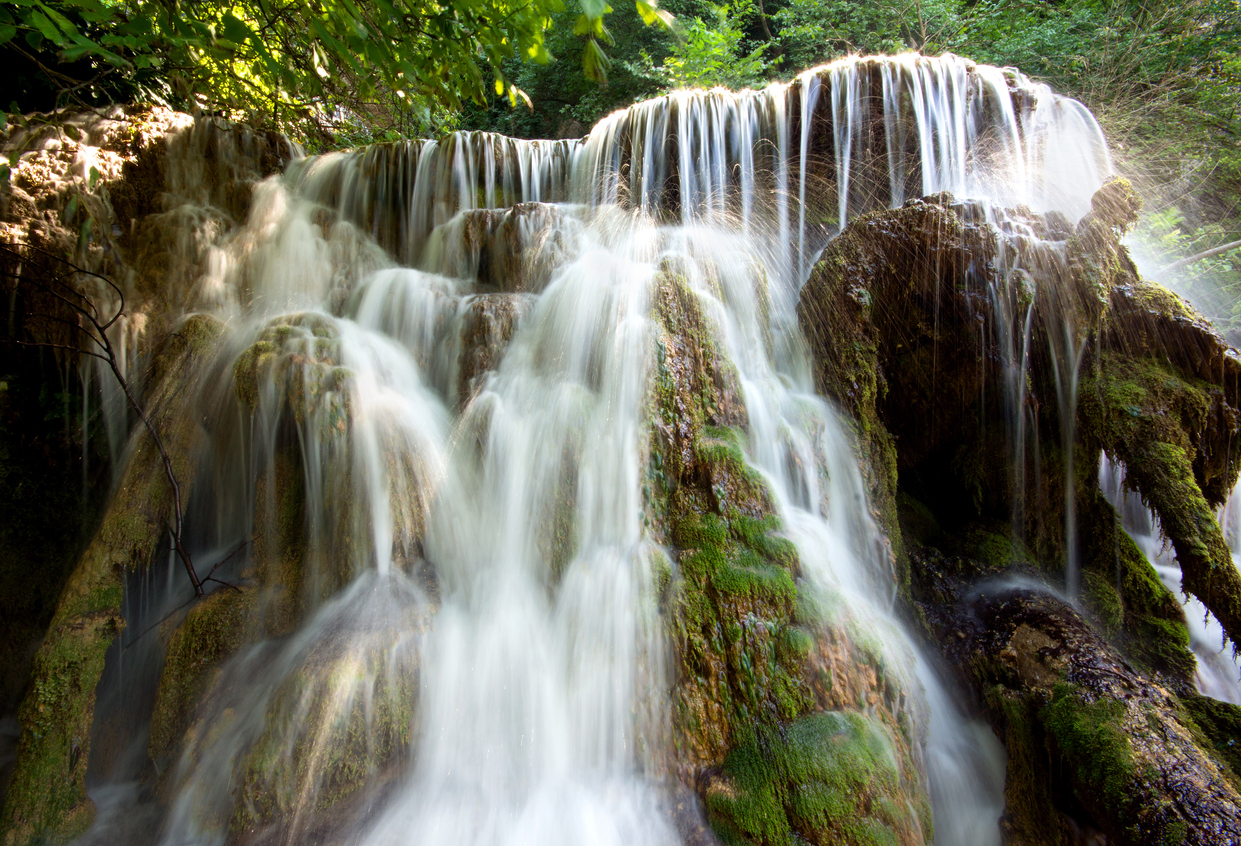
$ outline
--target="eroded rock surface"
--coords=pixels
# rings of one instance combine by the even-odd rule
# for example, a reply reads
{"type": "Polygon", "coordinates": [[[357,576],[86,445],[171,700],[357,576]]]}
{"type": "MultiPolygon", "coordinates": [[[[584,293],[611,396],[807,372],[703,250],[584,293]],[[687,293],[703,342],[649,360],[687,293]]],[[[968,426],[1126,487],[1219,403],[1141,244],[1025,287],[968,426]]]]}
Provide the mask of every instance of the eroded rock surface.
{"type": "Polygon", "coordinates": [[[830,245],[802,293],[798,316],[813,349],[818,387],[854,415],[876,502],[900,528],[899,545],[912,607],[1007,743],[1009,763],[1005,832],[1012,843],[1074,843],[1093,831],[1119,843],[1225,843],[1238,839],[1236,782],[1217,738],[1233,725],[1229,712],[1203,703],[1191,687],[1194,666],[1182,610],[1129,537],[1098,485],[1101,452],[1125,464],[1130,483],[1152,507],[1177,553],[1186,588],[1210,608],[1236,642],[1241,582],[1213,513],[1238,479],[1238,355],[1180,297],[1140,278],[1119,238],[1135,219],[1140,203],[1123,179],[1106,183],[1079,224],[1023,210],[996,213],[940,195],[861,217],[830,245]],[[1067,559],[1076,563],[1085,618],[1060,601],[1013,584],[1064,583],[1067,559]],[[1215,733],[1204,735],[1191,710],[1215,733]]]}

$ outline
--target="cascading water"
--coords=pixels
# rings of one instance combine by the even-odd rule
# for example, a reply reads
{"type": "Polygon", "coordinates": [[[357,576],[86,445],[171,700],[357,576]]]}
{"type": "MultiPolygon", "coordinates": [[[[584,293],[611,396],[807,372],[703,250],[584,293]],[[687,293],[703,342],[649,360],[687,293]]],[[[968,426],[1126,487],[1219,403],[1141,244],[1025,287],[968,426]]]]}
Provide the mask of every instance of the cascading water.
{"type": "MultiPolygon", "coordinates": [[[[677,92],[605,118],[584,141],[528,142],[475,133],[303,159],[257,188],[249,221],[208,259],[188,308],[217,314],[228,326],[212,363],[195,383],[191,413],[206,426],[209,446],[191,523],[206,550],[247,549],[218,575],[262,586],[209,597],[238,615],[237,650],[199,704],[178,758],[156,761],[168,812],[130,840],[210,845],[236,839],[372,843],[677,843],[669,652],[661,593],[671,564],[644,518],[643,467],[649,456],[648,406],[654,362],[653,294],[663,275],[682,277],[741,388],[745,461],[765,480],[823,625],[845,625],[872,643],[917,725],[914,753],[929,785],[940,844],[998,843],[1002,752],[988,730],[967,722],[894,616],[892,566],[873,518],[845,425],[815,392],[795,315],[799,289],[820,248],[857,214],[939,191],[1081,215],[1110,165],[1100,131],[1083,107],[1015,74],[948,56],[845,60],[759,92],[677,92]],[[338,784],[342,755],[363,787],[338,784]]],[[[103,815],[89,839],[108,840],[125,815],[103,815]]],[[[130,621],[136,632],[167,611],[130,621]]]]}
{"type": "MultiPolygon", "coordinates": [[[[1190,647],[1197,661],[1194,681],[1199,692],[1216,700],[1241,705],[1241,662],[1227,648],[1222,627],[1199,600],[1182,592],[1180,566],[1171,558],[1157,519],[1136,493],[1126,488],[1124,466],[1114,462],[1104,452],[1100,461],[1099,483],[1104,494],[1119,513],[1124,530],[1132,537],[1167,587],[1183,603],[1190,636],[1190,647]]],[[[1241,537],[1238,533],[1238,518],[1241,513],[1241,490],[1235,490],[1221,509],[1220,522],[1232,551],[1234,562],[1241,561],[1241,537]]]]}

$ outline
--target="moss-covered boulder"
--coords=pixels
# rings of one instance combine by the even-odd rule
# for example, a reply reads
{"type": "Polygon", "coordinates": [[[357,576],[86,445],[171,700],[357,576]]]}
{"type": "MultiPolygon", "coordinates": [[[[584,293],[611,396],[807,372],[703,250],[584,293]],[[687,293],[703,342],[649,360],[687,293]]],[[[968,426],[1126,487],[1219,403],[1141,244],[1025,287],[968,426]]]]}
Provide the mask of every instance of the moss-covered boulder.
{"type": "Polygon", "coordinates": [[[1174,694],[1134,670],[1067,605],[1045,594],[1002,590],[981,597],[962,610],[960,630],[967,636],[952,648],[961,663],[972,667],[985,692],[988,709],[1009,750],[1005,829],[1016,843],[1063,843],[1072,819],[1089,824],[1118,844],[1221,844],[1241,839],[1241,798],[1225,762],[1207,742],[1174,694]]]}
{"type": "Polygon", "coordinates": [[[316,648],[275,691],[266,709],[263,731],[243,759],[236,763],[234,811],[230,826],[234,836],[251,837],[261,831],[279,830],[288,840],[330,818],[336,808],[359,791],[397,777],[410,757],[414,735],[418,676],[418,647],[406,628],[367,631],[363,643],[331,643],[316,648]]]}
{"type": "Polygon", "coordinates": [[[852,631],[847,611],[828,616],[802,583],[796,547],[783,536],[765,480],[747,464],[744,453],[745,410],[735,371],[714,340],[714,331],[687,282],[673,272],[662,273],[654,294],[657,340],[646,492],[649,525],[673,553],[666,606],[675,649],[677,678],[673,693],[675,761],[680,779],[698,793],[714,831],[730,843],[793,843],[799,837],[814,843],[918,843],[930,841],[931,821],[923,775],[914,763],[920,741],[911,736],[906,704],[911,696],[896,674],[887,679],[861,631],[852,631]]]}
{"type": "Polygon", "coordinates": [[[150,757],[166,769],[200,703],[218,679],[219,667],[243,645],[255,628],[251,619],[255,603],[255,592],[251,589],[220,589],[190,608],[183,621],[173,629],[169,637],[150,727],[150,757]]]}
{"type": "Polygon", "coordinates": [[[309,312],[278,317],[272,320],[237,358],[233,370],[234,388],[238,399],[244,406],[254,409],[262,407],[270,414],[288,410],[299,425],[313,419],[321,428],[320,436],[330,436],[333,430],[344,433],[348,423],[348,385],[352,375],[348,369],[341,366],[339,332],[333,318],[323,314],[309,312]]]}
{"type": "MultiPolygon", "coordinates": [[[[1182,609],[1120,525],[1119,517],[1098,486],[1101,452],[1126,465],[1128,483],[1153,507],[1178,556],[1186,589],[1204,601],[1232,633],[1241,583],[1213,513],[1238,478],[1239,358],[1187,304],[1165,289],[1140,279],[1119,238],[1133,223],[1141,203],[1125,180],[1111,180],[1097,194],[1093,209],[1074,228],[1058,216],[1013,209],[996,215],[941,195],[863,216],[829,245],[801,295],[798,316],[812,349],[817,387],[856,417],[860,443],[871,467],[887,467],[893,498],[871,490],[880,509],[895,509],[910,567],[912,610],[1005,732],[1010,758],[1008,829],[1015,842],[1064,842],[1074,824],[1092,825],[1122,842],[1175,842],[1182,825],[1211,832],[1214,823],[1147,814],[1113,796],[1114,809],[1104,808],[1097,798],[1113,787],[1160,809],[1178,800],[1172,775],[1143,779],[1144,767],[1216,766],[1201,737],[1180,715],[1177,693],[1191,701],[1194,663],[1182,609]],[[1088,723],[1115,716],[1124,735],[1141,716],[1120,692],[1089,688],[1064,663],[1042,669],[1041,659],[1066,642],[1061,634],[1022,628],[1011,654],[1030,654],[1013,673],[1035,673],[1020,685],[981,658],[992,647],[957,648],[974,642],[969,617],[956,611],[986,580],[1004,576],[1072,585],[1070,566],[1080,575],[1080,598],[1090,623],[1073,616],[1082,654],[1119,661],[1127,678],[1159,679],[1167,694],[1150,694],[1160,728],[1137,733],[1144,750],[1115,784],[1105,762],[1109,739],[1075,737],[1088,723]],[[1011,683],[1024,692],[998,697],[995,685],[1011,683]],[[1053,804],[1063,824],[1046,825],[1053,804]],[[1048,748],[1061,769],[1046,769],[1048,748]]],[[[1015,629],[993,651],[1002,654],[1015,629]]]]}
{"type": "Polygon", "coordinates": [[[705,793],[708,814],[713,826],[727,844],[796,844],[868,846],[932,843],[933,834],[929,805],[912,806],[908,796],[917,794],[919,775],[890,730],[881,720],[862,712],[824,711],[800,718],[779,731],[766,732],[728,755],[721,769],[708,778],[705,793]]]}
{"type": "Polygon", "coordinates": [[[1218,618],[1234,644],[1241,641],[1241,579],[1214,513],[1236,481],[1240,452],[1233,443],[1241,426],[1241,411],[1225,385],[1198,378],[1159,356],[1127,357],[1118,351],[1104,350],[1082,381],[1081,410],[1089,440],[1125,465],[1127,482],[1144,497],[1158,516],[1165,535],[1171,540],[1181,569],[1183,588],[1194,595],[1218,618]]]}
{"type": "MultiPolygon", "coordinates": [[[[204,660],[180,673],[165,667],[166,687],[184,677],[201,695],[183,732],[178,736],[180,753],[166,785],[171,807],[167,822],[174,837],[193,829],[232,843],[335,841],[322,832],[335,829],[341,837],[359,796],[373,796],[406,769],[415,738],[421,642],[430,609],[422,592],[401,574],[371,574],[360,579],[309,618],[296,636],[258,641],[204,675],[204,660]]],[[[227,605],[204,609],[192,623],[200,638],[216,637],[215,624],[227,619],[227,605]]]]}

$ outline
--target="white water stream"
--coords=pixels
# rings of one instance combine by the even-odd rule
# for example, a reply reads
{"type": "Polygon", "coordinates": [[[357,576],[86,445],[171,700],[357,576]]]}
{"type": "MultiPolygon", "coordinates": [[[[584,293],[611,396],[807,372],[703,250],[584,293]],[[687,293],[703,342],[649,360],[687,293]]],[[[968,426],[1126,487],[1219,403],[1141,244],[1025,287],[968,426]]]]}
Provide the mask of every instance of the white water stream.
{"type": "MultiPolygon", "coordinates": [[[[1222,626],[1197,598],[1182,591],[1180,570],[1170,545],[1163,537],[1159,521],[1137,493],[1124,487],[1124,468],[1104,454],[1101,459],[1099,477],[1101,490],[1120,514],[1123,527],[1150,562],[1164,584],[1183,605],[1190,636],[1190,648],[1197,662],[1194,681],[1199,692],[1216,700],[1241,705],[1241,663],[1226,643],[1222,626]]],[[[1220,524],[1232,552],[1234,564],[1241,567],[1241,485],[1233,492],[1219,513],[1220,524]]]]}
{"type": "MultiPolygon", "coordinates": [[[[937,190],[1080,215],[1110,166],[1099,129],[1084,108],[1016,75],[956,57],[843,61],[760,92],[679,92],[614,114],[582,141],[524,142],[477,133],[305,159],[257,188],[249,222],[217,252],[194,290],[191,308],[215,313],[229,326],[216,361],[195,390],[212,449],[194,516],[204,550],[226,550],[264,530],[252,517],[274,503],[278,453],[292,442],[303,466],[308,561],[299,591],[307,615],[294,632],[274,631],[228,663],[165,787],[171,809],[153,829],[166,846],[221,844],[242,833],[263,840],[263,791],[238,794],[256,748],[282,800],[280,842],[395,844],[672,844],[680,841],[671,816],[670,666],[656,574],[665,557],[644,528],[642,483],[653,350],[652,292],[661,267],[682,272],[740,379],[747,416],[746,458],[769,482],[785,532],[800,551],[804,589],[869,633],[912,698],[940,844],[998,844],[1004,756],[990,731],[966,720],[894,616],[894,582],[844,425],[815,391],[795,315],[799,290],[822,245],[855,215],[937,190]],[[379,748],[386,713],[413,698],[396,772],[375,770],[328,826],[315,814],[331,738],[360,713],[368,748],[379,748]],[[253,414],[234,396],[235,361],[258,340],[270,353],[256,369],[253,414]],[[489,366],[470,372],[479,325],[491,333],[489,366]]],[[[103,813],[88,841],[112,840],[125,815],[103,813]]]]}

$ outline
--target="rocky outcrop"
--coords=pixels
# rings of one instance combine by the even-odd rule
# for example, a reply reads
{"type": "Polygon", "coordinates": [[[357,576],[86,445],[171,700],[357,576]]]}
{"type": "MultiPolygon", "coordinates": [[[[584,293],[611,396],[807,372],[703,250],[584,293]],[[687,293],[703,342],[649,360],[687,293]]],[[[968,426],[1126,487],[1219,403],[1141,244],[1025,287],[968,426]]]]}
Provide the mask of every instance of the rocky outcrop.
{"type": "Polygon", "coordinates": [[[1152,506],[1177,554],[1186,589],[1204,602],[1236,642],[1241,582],[1214,514],[1238,476],[1239,357],[1176,295],[1140,278],[1118,238],[1135,220],[1140,203],[1124,180],[1112,180],[1095,197],[1092,210],[1073,228],[1060,215],[990,210],[938,195],[860,218],[829,246],[802,294],[798,316],[813,349],[817,386],[853,414],[872,477],[872,495],[902,532],[911,610],[926,626],[1008,745],[1009,765],[1005,830],[1012,843],[1068,843],[1095,831],[1118,843],[1224,843],[1236,838],[1238,792],[1219,742],[1204,734],[1190,710],[1218,734],[1234,724],[1192,692],[1193,660],[1182,610],[1121,526],[1097,483],[1101,451],[1124,463],[1130,484],[1152,506]],[[1063,584],[1067,562],[1079,568],[1084,617],[1046,594],[1012,589],[1013,582],[1063,584]]]}
{"type": "MultiPolygon", "coordinates": [[[[19,844],[41,837],[64,841],[84,830],[93,816],[93,807],[84,790],[96,688],[102,674],[105,652],[124,627],[121,608],[124,571],[147,566],[158,542],[165,536],[172,513],[173,494],[163,461],[150,435],[143,429],[135,431],[130,447],[132,454],[98,530],[61,595],[53,622],[36,656],[29,689],[18,714],[22,726],[13,781],[0,821],[6,831],[6,843],[19,844]]],[[[193,400],[186,388],[220,332],[218,321],[202,316],[192,318],[167,340],[152,364],[158,377],[148,395],[147,410],[167,450],[179,485],[188,486],[195,472],[200,431],[186,405],[193,400]]]]}
{"type": "Polygon", "coordinates": [[[1234,842],[1241,838],[1241,796],[1236,773],[1215,754],[1194,719],[1173,693],[1130,667],[1069,605],[1044,593],[982,586],[977,597],[957,606],[955,630],[945,640],[957,665],[971,667],[997,731],[1010,751],[1003,826],[1009,843],[1065,843],[1075,817],[1104,833],[1112,844],[1178,843],[1212,845],[1234,842]]]}
{"type": "MultiPolygon", "coordinates": [[[[117,354],[117,366],[154,421],[170,455],[179,486],[187,492],[196,467],[199,430],[187,408],[192,373],[200,369],[221,330],[218,322],[202,316],[182,320],[193,288],[185,274],[196,274],[231,222],[246,217],[252,183],[281,167],[294,151],[285,139],[212,118],[197,119],[162,108],[59,114],[44,124],[37,115],[7,127],[2,149],[17,159],[0,205],[0,271],[11,340],[46,346],[67,374],[85,340],[74,327],[83,322],[73,303],[103,316],[117,354]]],[[[170,490],[161,458],[145,431],[128,432],[129,412],[106,365],[92,373],[88,365],[75,369],[90,395],[116,396],[104,418],[115,451],[125,446],[126,464],[97,532],[62,591],[51,624],[35,659],[20,717],[22,727],[14,774],[0,823],[7,844],[42,838],[63,840],[85,829],[94,811],[84,792],[95,693],[108,647],[120,633],[124,571],[146,566],[172,515],[170,490]]]]}
{"type": "Polygon", "coordinates": [[[572,261],[576,254],[577,240],[573,235],[581,229],[581,223],[563,206],[534,202],[527,202],[500,209],[483,208],[464,211],[448,223],[434,231],[428,249],[428,261],[435,270],[458,279],[474,279],[486,290],[505,293],[539,293],[547,286],[554,269],[572,261]]]}
{"type": "Polygon", "coordinates": [[[464,307],[460,332],[461,350],[458,368],[459,378],[457,389],[458,403],[463,406],[469,402],[481,387],[487,375],[496,369],[521,320],[529,311],[533,303],[532,297],[521,294],[481,294],[469,298],[464,307]]]}
{"type": "MultiPolygon", "coordinates": [[[[883,674],[883,660],[853,634],[845,617],[826,622],[801,583],[796,547],[783,538],[764,480],[744,462],[740,429],[746,418],[735,371],[720,349],[691,288],[674,273],[664,272],[656,289],[658,340],[647,485],[648,519],[676,556],[666,601],[675,644],[677,680],[673,693],[675,765],[680,780],[698,795],[714,832],[731,844],[872,842],[929,843],[934,838],[924,776],[917,762],[921,743],[905,710],[913,693],[883,674]]],[[[704,832],[687,831],[690,842],[704,832]]]]}

